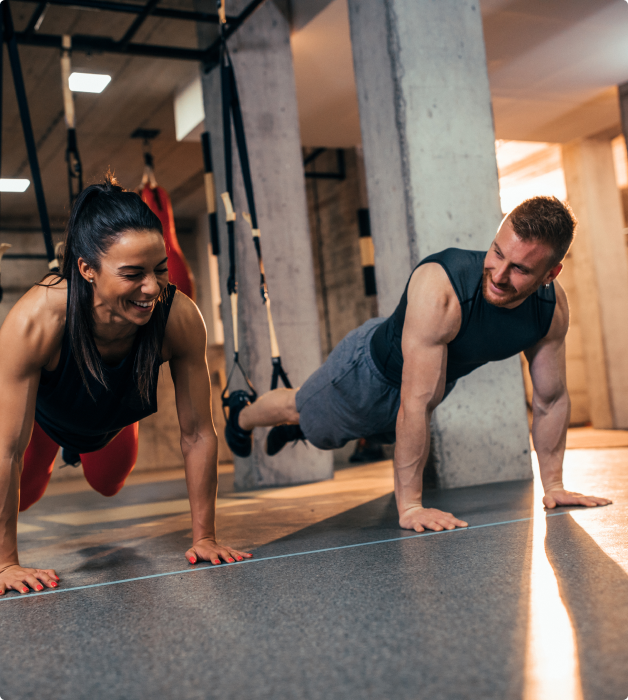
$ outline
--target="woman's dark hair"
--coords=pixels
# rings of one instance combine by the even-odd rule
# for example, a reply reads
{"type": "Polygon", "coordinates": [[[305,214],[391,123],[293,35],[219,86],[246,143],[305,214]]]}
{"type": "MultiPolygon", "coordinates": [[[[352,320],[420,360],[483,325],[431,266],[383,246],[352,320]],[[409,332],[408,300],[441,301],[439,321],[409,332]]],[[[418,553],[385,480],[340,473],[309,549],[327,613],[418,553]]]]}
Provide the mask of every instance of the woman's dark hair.
{"type": "MultiPolygon", "coordinates": [[[[94,340],[93,287],[80,274],[78,263],[80,257],[96,271],[100,270],[102,257],[123,234],[130,231],[156,230],[163,234],[161,223],[157,217],[136,193],[125,191],[111,174],[107,174],[105,183],[88,186],[80,193],[75,202],[66,228],[62,267],[59,278],[69,280],[68,315],[66,321],[73,355],[86,388],[92,399],[85,369],[99,384],[108,387],[102,361],[94,340]]],[[[148,323],[138,328],[137,351],[134,368],[138,389],[143,402],[148,403],[156,379],[155,364],[160,358],[161,348],[165,327],[165,316],[160,297],[148,323]]]]}

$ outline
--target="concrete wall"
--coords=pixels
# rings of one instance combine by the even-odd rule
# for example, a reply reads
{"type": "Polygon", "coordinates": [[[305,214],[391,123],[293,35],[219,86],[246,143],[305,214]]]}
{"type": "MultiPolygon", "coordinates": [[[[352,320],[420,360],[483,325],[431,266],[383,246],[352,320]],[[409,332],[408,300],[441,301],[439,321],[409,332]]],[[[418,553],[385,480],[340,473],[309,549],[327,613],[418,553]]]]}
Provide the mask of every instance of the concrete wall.
{"type": "MultiPolygon", "coordinates": [[[[349,0],[350,20],[373,235],[380,313],[389,314],[394,310],[412,268],[425,256],[449,246],[487,250],[501,219],[491,106],[479,3],[465,0],[349,0]]],[[[491,364],[464,378],[435,414],[433,425],[435,455],[441,484],[448,487],[531,477],[528,435],[520,360],[516,357],[504,362],[491,364]]]]}
{"type": "MultiPolygon", "coordinates": [[[[360,190],[359,159],[356,149],[346,149],[344,153],[345,163],[345,176],[343,180],[306,178],[308,211],[312,244],[320,334],[324,359],[346,334],[377,314],[377,296],[366,296],[361,262],[358,220],[358,209],[368,207],[360,190]]],[[[337,169],[336,154],[334,150],[328,150],[307,167],[308,172],[333,172],[337,169]]]]}
{"type": "Polygon", "coordinates": [[[615,178],[611,142],[607,139],[583,139],[563,145],[563,165],[569,201],[579,222],[577,235],[572,248],[574,271],[577,278],[577,305],[581,323],[586,330],[582,337],[586,369],[591,421],[596,428],[628,428],[628,323],[628,264],[624,234],[623,209],[615,178]]]}

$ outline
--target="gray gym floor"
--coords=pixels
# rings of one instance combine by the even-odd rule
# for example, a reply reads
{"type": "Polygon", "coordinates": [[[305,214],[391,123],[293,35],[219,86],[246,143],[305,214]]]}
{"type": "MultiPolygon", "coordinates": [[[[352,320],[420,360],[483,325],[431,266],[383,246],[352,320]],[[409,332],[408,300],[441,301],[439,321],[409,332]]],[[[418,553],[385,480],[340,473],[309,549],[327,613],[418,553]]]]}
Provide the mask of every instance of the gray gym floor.
{"type": "Polygon", "coordinates": [[[103,499],[78,481],[53,483],[47,495],[19,519],[22,564],[56,568],[63,581],[59,590],[21,596],[12,592],[0,600],[0,696],[3,700],[235,699],[515,699],[623,700],[628,694],[628,555],[626,547],[628,449],[568,451],[565,472],[568,486],[612,498],[615,504],[601,509],[543,512],[531,482],[521,482],[428,493],[425,500],[469,521],[469,530],[418,535],[397,528],[390,461],[344,469],[331,482],[247,493],[233,493],[229,471],[222,472],[218,512],[222,540],[255,552],[253,561],[215,567],[188,565],[183,555],[191,539],[182,472],[132,475],[126,487],[114,499],[103,499]]]}

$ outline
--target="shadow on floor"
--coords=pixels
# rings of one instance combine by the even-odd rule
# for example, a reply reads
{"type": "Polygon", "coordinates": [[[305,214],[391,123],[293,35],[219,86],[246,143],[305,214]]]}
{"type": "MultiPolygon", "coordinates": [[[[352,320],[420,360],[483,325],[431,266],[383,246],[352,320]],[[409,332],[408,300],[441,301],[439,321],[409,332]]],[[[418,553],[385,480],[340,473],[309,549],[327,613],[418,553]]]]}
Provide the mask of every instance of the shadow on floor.
{"type": "Polygon", "coordinates": [[[559,518],[548,519],[545,546],[547,555],[557,578],[560,594],[570,617],[576,639],[583,696],[583,700],[612,700],[625,697],[628,693],[628,576],[620,566],[611,559],[570,515],[559,518]]]}

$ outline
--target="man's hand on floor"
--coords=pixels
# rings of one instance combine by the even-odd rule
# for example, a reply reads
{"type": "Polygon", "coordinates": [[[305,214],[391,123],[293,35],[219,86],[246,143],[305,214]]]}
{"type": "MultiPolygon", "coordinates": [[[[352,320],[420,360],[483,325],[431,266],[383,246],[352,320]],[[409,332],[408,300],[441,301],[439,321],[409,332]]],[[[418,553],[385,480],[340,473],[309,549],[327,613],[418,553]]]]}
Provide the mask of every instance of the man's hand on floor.
{"type": "Polygon", "coordinates": [[[401,528],[422,532],[427,529],[435,531],[452,530],[458,527],[467,527],[467,523],[456,518],[450,513],[444,512],[434,508],[424,508],[421,506],[415,506],[405,510],[400,516],[399,523],[401,528]]]}
{"type": "Polygon", "coordinates": [[[601,506],[611,504],[611,500],[604,498],[592,496],[586,496],[576,492],[572,492],[562,489],[554,489],[547,491],[543,499],[543,503],[546,508],[551,509],[560,506],[569,506],[574,505],[590,507],[601,506]]]}

